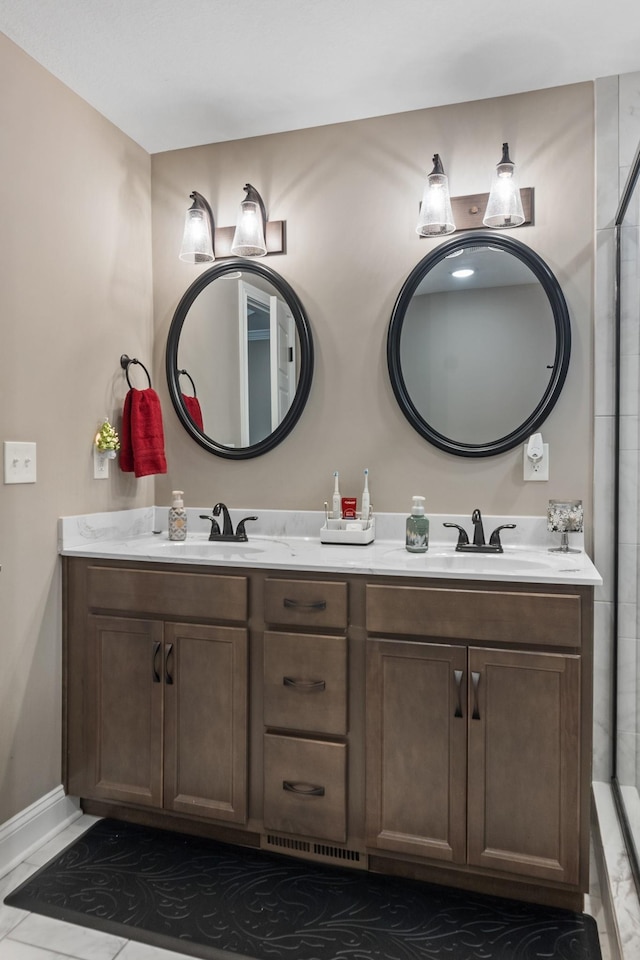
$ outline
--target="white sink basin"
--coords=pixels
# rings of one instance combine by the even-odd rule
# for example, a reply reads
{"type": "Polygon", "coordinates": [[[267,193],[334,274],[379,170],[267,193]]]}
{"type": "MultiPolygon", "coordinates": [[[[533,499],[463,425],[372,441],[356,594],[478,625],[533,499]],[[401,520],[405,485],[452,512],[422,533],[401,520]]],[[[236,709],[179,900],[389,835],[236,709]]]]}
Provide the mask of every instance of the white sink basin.
{"type": "Polygon", "coordinates": [[[430,550],[422,554],[411,554],[402,547],[388,551],[389,555],[404,553],[405,557],[423,562],[427,571],[431,568],[435,570],[444,571],[492,574],[501,570],[515,576],[532,572],[568,572],[581,570],[581,554],[547,553],[543,551],[523,555],[523,552],[506,550],[500,554],[483,553],[447,552],[440,550],[430,550]]]}
{"type": "Polygon", "coordinates": [[[249,543],[215,542],[167,541],[150,545],[149,552],[166,554],[168,556],[191,556],[201,558],[219,556],[260,554],[265,552],[265,547],[257,546],[249,543]]]}
{"type": "Polygon", "coordinates": [[[184,541],[173,541],[163,538],[148,544],[147,549],[149,554],[165,556],[169,558],[190,557],[196,559],[218,558],[233,559],[246,559],[264,554],[274,555],[288,549],[285,543],[276,539],[265,538],[244,542],[210,540],[197,534],[189,537],[184,541]]]}
{"type": "Polygon", "coordinates": [[[551,570],[568,569],[576,570],[580,567],[575,561],[564,557],[561,562],[556,554],[543,554],[533,557],[526,557],[511,553],[495,554],[472,554],[458,553],[451,556],[434,556],[430,559],[441,568],[473,570],[480,569],[491,569],[506,567],[513,573],[545,569],[551,570]]]}

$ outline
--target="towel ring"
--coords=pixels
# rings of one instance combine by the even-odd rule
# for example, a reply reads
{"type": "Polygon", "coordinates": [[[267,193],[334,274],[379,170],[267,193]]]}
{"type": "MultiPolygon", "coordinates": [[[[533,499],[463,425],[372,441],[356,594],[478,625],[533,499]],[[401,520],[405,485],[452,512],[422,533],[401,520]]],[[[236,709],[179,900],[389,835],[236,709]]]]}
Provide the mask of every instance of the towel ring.
{"type": "Polygon", "coordinates": [[[194,398],[197,397],[196,389],[194,382],[192,378],[185,368],[177,372],[179,376],[183,375],[187,377],[191,384],[193,390],[193,394],[194,398]]]}
{"type": "Polygon", "coordinates": [[[129,387],[133,389],[129,376],[129,366],[132,364],[136,364],[140,365],[147,375],[149,389],[152,386],[150,374],[145,366],[137,358],[131,358],[127,355],[123,354],[120,359],[120,364],[125,372],[126,377],[129,387]]]}

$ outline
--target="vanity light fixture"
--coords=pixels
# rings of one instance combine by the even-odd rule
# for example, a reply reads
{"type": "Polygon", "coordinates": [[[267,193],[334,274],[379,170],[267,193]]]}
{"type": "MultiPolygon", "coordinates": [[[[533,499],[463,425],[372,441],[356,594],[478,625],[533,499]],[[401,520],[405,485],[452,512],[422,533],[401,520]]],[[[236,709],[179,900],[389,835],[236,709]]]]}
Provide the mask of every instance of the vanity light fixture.
{"type": "Polygon", "coordinates": [[[250,183],[245,185],[247,195],[241,204],[238,224],[234,227],[216,227],[211,207],[205,197],[195,190],[189,195],[194,202],[187,212],[182,245],[179,256],[185,262],[199,264],[232,257],[254,258],[272,254],[285,253],[285,221],[268,221],[263,201],[258,192],[250,183]]]}
{"type": "Polygon", "coordinates": [[[425,186],[416,232],[423,237],[443,236],[454,232],[456,228],[452,211],[448,183],[448,178],[444,172],[443,166],[439,155],[435,154],[433,158],[434,166],[425,186]]]}
{"type": "Polygon", "coordinates": [[[464,268],[462,269],[454,270],[451,275],[457,279],[464,279],[471,276],[476,272],[472,269],[468,268],[464,268]]]}
{"type": "Polygon", "coordinates": [[[483,224],[489,228],[505,229],[517,227],[525,222],[525,218],[520,191],[515,172],[515,166],[509,156],[509,147],[506,141],[503,145],[502,158],[496,166],[486,209],[483,219],[483,224]]]}
{"type": "Polygon", "coordinates": [[[267,219],[264,203],[259,193],[251,184],[247,183],[244,188],[246,195],[245,199],[241,202],[237,224],[231,247],[231,255],[245,257],[261,257],[266,255],[267,251],[265,236],[265,226],[267,219]]]}
{"type": "Polygon", "coordinates": [[[215,261],[213,241],[215,231],[213,213],[207,200],[198,191],[194,191],[189,195],[193,202],[192,206],[187,210],[181,249],[178,258],[189,263],[205,263],[215,261]]]}
{"type": "Polygon", "coordinates": [[[443,206],[441,186],[438,202],[438,193],[431,194],[430,187],[432,179],[436,182],[438,177],[446,181],[439,156],[434,157],[434,170],[428,179],[420,212],[420,217],[416,231],[422,237],[442,236],[448,233],[477,230],[486,227],[501,229],[532,225],[534,221],[534,188],[528,187],[519,189],[514,171],[515,167],[509,156],[508,143],[503,143],[503,157],[495,169],[491,193],[449,197],[447,189],[448,214],[430,215],[429,204],[443,206]],[[450,227],[444,228],[444,221],[450,222],[450,227]]]}

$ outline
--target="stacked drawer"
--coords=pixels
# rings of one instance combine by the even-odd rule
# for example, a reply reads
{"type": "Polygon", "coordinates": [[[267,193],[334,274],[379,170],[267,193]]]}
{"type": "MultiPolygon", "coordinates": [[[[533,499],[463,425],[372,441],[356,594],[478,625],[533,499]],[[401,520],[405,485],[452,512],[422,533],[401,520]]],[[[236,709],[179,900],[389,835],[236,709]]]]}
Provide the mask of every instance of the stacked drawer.
{"type": "Polygon", "coordinates": [[[329,581],[270,579],[265,582],[265,621],[269,626],[264,639],[264,825],[266,830],[344,843],[347,835],[346,789],[347,767],[347,584],[329,581]]]}

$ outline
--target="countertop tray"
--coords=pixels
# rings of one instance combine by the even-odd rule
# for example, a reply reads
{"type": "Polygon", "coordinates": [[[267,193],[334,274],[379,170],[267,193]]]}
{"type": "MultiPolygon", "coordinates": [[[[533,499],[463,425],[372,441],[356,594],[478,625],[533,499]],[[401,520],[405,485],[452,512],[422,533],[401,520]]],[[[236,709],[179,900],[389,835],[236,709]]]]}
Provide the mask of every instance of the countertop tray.
{"type": "Polygon", "coordinates": [[[373,542],[375,538],[375,517],[367,521],[359,520],[336,520],[328,519],[320,531],[320,539],[322,543],[336,544],[340,543],[365,545],[373,542]]]}

